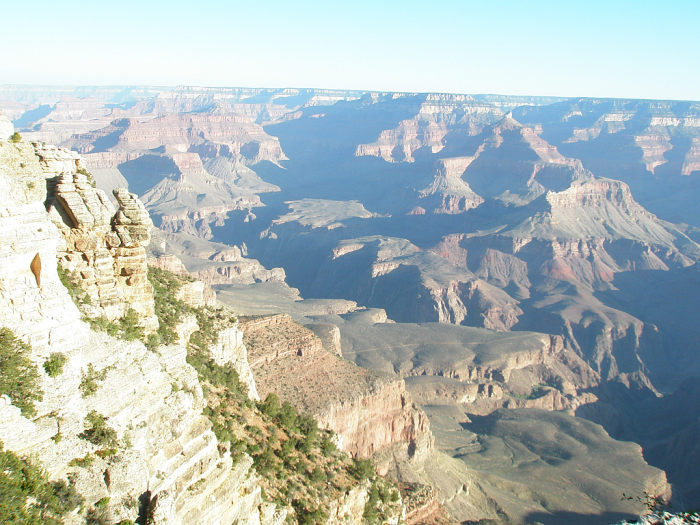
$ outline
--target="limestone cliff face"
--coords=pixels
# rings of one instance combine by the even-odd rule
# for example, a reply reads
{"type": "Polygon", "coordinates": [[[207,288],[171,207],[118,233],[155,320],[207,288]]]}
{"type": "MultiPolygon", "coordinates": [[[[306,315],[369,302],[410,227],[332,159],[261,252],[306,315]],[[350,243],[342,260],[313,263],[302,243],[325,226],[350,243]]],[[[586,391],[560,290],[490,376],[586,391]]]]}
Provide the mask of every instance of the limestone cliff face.
{"type": "Polygon", "coordinates": [[[84,332],[86,328],[79,322],[81,315],[63,288],[56,271],[56,251],[62,239],[55,225],[49,218],[44,207],[46,196],[46,183],[42,169],[31,145],[24,143],[12,144],[0,141],[0,248],[0,281],[4,284],[0,289],[0,323],[10,328],[42,355],[47,357],[49,345],[58,345],[84,332]]]}
{"type": "MultiPolygon", "coordinates": [[[[126,342],[88,329],[58,277],[55,261],[67,239],[45,210],[46,175],[31,145],[0,142],[0,270],[0,322],[32,345],[32,358],[38,365],[44,397],[33,420],[26,419],[7,397],[0,399],[0,438],[8,449],[35,457],[54,479],[73,475],[75,486],[90,504],[109,496],[108,512],[111,520],[137,519],[139,497],[149,508],[155,524],[249,523],[282,524],[286,513],[262,501],[257,475],[249,470],[253,461],[246,455],[235,466],[227,449],[219,444],[202,412],[204,401],[195,370],[186,363],[186,349],[176,344],[150,352],[141,342],[126,342]],[[99,447],[78,436],[86,429],[86,415],[92,410],[99,412],[116,432],[119,443],[114,454],[101,456],[94,454],[99,447]],[[41,364],[53,352],[63,353],[67,359],[61,374],[54,378],[44,374],[41,364]],[[89,455],[94,461],[81,467],[71,461],[89,455]],[[96,386],[89,393],[81,386],[89,375],[96,386]]],[[[115,220],[116,226],[139,225],[136,212],[128,206],[130,196],[120,195],[123,216],[115,220]]],[[[116,235],[130,233],[129,229],[114,229],[116,235]]],[[[82,518],[69,516],[69,523],[76,523],[82,518]]]]}
{"type": "Polygon", "coordinates": [[[427,415],[414,405],[407,391],[403,380],[387,382],[362,396],[333,405],[319,415],[320,424],[335,431],[339,436],[340,448],[354,456],[368,457],[386,447],[402,442],[408,444],[408,454],[418,460],[424,458],[432,448],[434,440],[430,430],[430,425],[427,415]]]}
{"type": "Polygon", "coordinates": [[[260,400],[257,390],[255,380],[248,359],[247,350],[243,342],[243,332],[236,326],[223,330],[219,332],[217,342],[210,350],[213,359],[219,365],[223,365],[228,363],[232,363],[239,377],[240,381],[247,386],[249,398],[258,401],[260,400]]]}
{"type": "Polygon", "coordinates": [[[59,251],[59,263],[80,285],[89,295],[92,306],[89,313],[94,316],[104,315],[111,320],[122,317],[130,307],[135,310],[148,330],[157,329],[157,320],[154,313],[153,290],[147,279],[146,247],[150,241],[151,220],[142,203],[132,194],[123,189],[114,190],[117,210],[103,191],[93,188],[83,170],[81,158],[73,152],[33,142],[33,148],[45,179],[44,186],[49,188],[46,200],[50,217],[61,233],[63,241],[59,251]]]}
{"type": "Polygon", "coordinates": [[[5,116],[0,111],[0,140],[5,140],[11,136],[14,132],[14,127],[11,121],[5,116]]]}
{"type": "Polygon", "coordinates": [[[310,330],[297,324],[285,313],[241,323],[252,369],[262,398],[273,392],[301,409],[316,415],[321,426],[337,432],[340,449],[354,456],[368,457],[383,449],[393,446],[403,447],[408,456],[417,461],[432,449],[433,439],[426,414],[413,404],[403,381],[377,375],[356,366],[325,349],[320,339],[310,330]]]}

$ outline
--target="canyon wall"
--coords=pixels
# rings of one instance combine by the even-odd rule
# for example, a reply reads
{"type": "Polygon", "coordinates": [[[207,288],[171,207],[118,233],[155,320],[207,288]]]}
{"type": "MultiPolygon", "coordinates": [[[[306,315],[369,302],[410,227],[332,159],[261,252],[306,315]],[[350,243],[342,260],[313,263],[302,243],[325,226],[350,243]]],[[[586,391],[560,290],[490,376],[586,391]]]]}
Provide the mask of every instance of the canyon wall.
{"type": "Polygon", "coordinates": [[[282,401],[287,401],[317,417],[321,426],[333,430],[338,436],[339,448],[353,456],[368,457],[385,448],[395,445],[403,445],[408,455],[416,461],[422,460],[434,444],[427,417],[412,401],[403,381],[373,374],[348,362],[324,348],[320,339],[310,330],[296,323],[286,314],[248,320],[241,323],[252,369],[262,398],[274,391],[282,401]]]}
{"type": "Polygon", "coordinates": [[[78,155],[70,151],[36,143],[32,143],[42,173],[46,180],[43,185],[48,191],[47,201],[49,216],[62,234],[63,241],[59,251],[59,264],[90,298],[89,316],[97,317],[102,315],[111,320],[123,317],[128,309],[133,308],[148,331],[156,330],[158,323],[154,310],[152,285],[147,281],[146,248],[150,241],[151,220],[142,203],[132,194],[123,189],[114,189],[116,209],[105,193],[93,187],[78,155]]]}
{"type": "MultiPolygon", "coordinates": [[[[89,505],[108,496],[110,520],[136,519],[140,505],[152,515],[155,524],[241,523],[282,524],[287,512],[263,501],[255,472],[250,470],[253,461],[246,455],[235,464],[227,448],[218,443],[208,420],[200,413],[205,405],[195,370],[186,363],[186,348],[176,345],[149,350],[139,341],[126,342],[89,329],[59,278],[55,264],[66,239],[45,209],[46,177],[32,145],[0,142],[1,229],[3,251],[0,255],[0,312],[2,324],[33,346],[31,358],[39,367],[43,401],[36,404],[36,416],[28,420],[5,396],[0,407],[0,438],[8,449],[35,457],[54,479],[70,477],[89,505]],[[96,454],[100,447],[81,437],[88,426],[88,413],[98,412],[116,433],[117,446],[110,454],[96,454]],[[51,354],[62,353],[67,360],[61,372],[53,377],[44,372],[42,365],[51,354]],[[92,462],[82,460],[89,455],[92,462]]],[[[115,222],[117,226],[135,224],[127,221],[131,210],[126,205],[115,222]]],[[[91,228],[82,223],[81,234],[88,235],[91,228]]],[[[121,201],[127,204],[134,200],[126,194],[121,201]]]]}

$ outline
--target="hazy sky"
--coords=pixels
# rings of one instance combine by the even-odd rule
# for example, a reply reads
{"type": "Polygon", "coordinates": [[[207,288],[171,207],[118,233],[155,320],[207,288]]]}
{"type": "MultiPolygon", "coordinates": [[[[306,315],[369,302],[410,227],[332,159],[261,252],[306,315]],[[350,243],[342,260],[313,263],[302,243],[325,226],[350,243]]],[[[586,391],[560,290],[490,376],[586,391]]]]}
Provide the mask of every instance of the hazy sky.
{"type": "Polygon", "coordinates": [[[700,0],[630,1],[521,0],[345,1],[297,0],[206,1],[17,0],[4,2],[0,24],[0,83],[61,84],[134,84],[263,87],[309,87],[401,91],[652,98],[700,100],[700,0]]]}

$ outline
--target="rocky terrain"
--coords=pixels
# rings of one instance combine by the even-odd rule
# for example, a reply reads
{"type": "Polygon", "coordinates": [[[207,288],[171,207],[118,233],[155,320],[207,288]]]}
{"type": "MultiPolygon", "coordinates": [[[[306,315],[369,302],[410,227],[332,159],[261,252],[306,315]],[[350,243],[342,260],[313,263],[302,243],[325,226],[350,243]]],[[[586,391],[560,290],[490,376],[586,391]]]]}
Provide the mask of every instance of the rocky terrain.
{"type": "MultiPolygon", "coordinates": [[[[696,291],[700,243],[697,197],[699,105],[685,102],[271,89],[117,87],[113,88],[0,86],[0,105],[41,160],[59,152],[36,141],[61,142],[60,160],[19,161],[35,172],[53,169],[49,213],[67,241],[57,245],[63,268],[79,277],[95,314],[115,319],[126,313],[115,305],[128,295],[144,320],[149,316],[144,264],[205,282],[239,317],[259,397],[272,393],[311,414],[340,437],[341,448],[356,456],[373,455],[380,470],[415,493],[410,519],[511,523],[611,523],[645,511],[640,500],[620,500],[622,493],[668,497],[681,508],[697,506],[697,406],[690,391],[699,374],[696,291]],[[94,221],[87,227],[63,211],[81,199],[94,221]],[[120,253],[125,265],[107,273],[99,261],[120,253]],[[70,164],[70,178],[48,166],[52,161],[70,164]],[[668,421],[663,432],[647,430],[660,418],[668,421]],[[144,208],[135,209],[128,191],[141,197],[144,208]],[[93,173],[96,189],[82,172],[93,173]]],[[[178,332],[185,340],[193,325],[178,332]]]]}
{"type": "MultiPolygon", "coordinates": [[[[52,523],[130,523],[145,521],[155,524],[246,523],[282,524],[287,517],[299,521],[308,513],[328,523],[360,523],[368,511],[383,523],[399,523],[405,510],[398,490],[375,475],[373,469],[358,471],[348,457],[329,449],[327,467],[341,479],[332,499],[312,507],[300,499],[267,501],[263,488],[271,483],[257,472],[266,470],[254,432],[241,424],[237,440],[222,432],[221,419],[213,417],[211,406],[217,407],[217,395],[237,388],[238,418],[262,418],[259,397],[238,322],[229,311],[209,307],[213,299],[203,283],[184,276],[180,282],[168,272],[152,275],[145,262],[152,223],[140,200],[123,189],[116,189],[117,211],[103,192],[93,187],[77,156],[65,149],[0,139],[0,183],[3,187],[1,233],[3,239],[0,305],[3,387],[0,408],[0,438],[4,446],[5,482],[19,475],[10,461],[23,462],[24,476],[35,463],[41,468],[39,484],[54,492],[51,507],[35,506],[31,485],[24,485],[29,513],[37,511],[52,523]],[[25,381],[8,386],[20,363],[25,367],[25,381]],[[251,440],[248,450],[232,449],[251,440]],[[236,378],[220,384],[221,377],[236,378]]],[[[303,439],[315,455],[319,436],[310,432],[303,439]]],[[[10,492],[3,492],[3,506],[9,505],[10,492]]],[[[282,430],[292,440],[293,427],[282,430]]],[[[3,510],[3,520],[12,516],[3,510]]],[[[25,497],[16,504],[21,510],[25,497]]]]}

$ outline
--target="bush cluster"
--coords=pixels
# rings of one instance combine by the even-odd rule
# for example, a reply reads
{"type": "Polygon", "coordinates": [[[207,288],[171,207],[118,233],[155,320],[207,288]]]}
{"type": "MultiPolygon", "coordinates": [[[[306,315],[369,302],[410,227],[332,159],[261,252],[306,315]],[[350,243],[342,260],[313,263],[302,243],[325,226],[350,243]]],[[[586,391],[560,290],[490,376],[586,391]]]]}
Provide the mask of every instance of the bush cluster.
{"type": "Polygon", "coordinates": [[[45,371],[49,376],[53,378],[57,377],[62,374],[64,366],[67,361],[67,359],[65,355],[61,353],[52,353],[48,359],[44,362],[43,367],[45,371]]]}
{"type": "Polygon", "coordinates": [[[179,323],[184,316],[190,312],[191,308],[182,301],[176,299],[175,293],[181,286],[182,282],[180,278],[170,272],[165,271],[158,268],[149,267],[148,272],[148,278],[154,289],[155,312],[159,320],[158,339],[157,343],[166,344],[172,344],[177,342],[177,335],[173,328],[179,323]]]}
{"type": "Polygon", "coordinates": [[[81,381],[79,387],[83,396],[86,397],[94,394],[98,390],[100,382],[104,380],[108,372],[107,368],[99,372],[96,371],[90,362],[87,367],[87,372],[82,373],[81,381]]]}
{"type": "Polygon", "coordinates": [[[374,524],[385,523],[387,516],[388,504],[398,502],[399,498],[398,490],[384,479],[377,477],[373,482],[370,488],[369,494],[369,498],[364,508],[363,517],[366,522],[370,524],[374,524]]]}
{"type": "Polygon", "coordinates": [[[331,432],[320,430],[314,416],[299,413],[290,402],[282,402],[276,394],[270,393],[264,401],[256,404],[249,400],[247,387],[241,381],[232,363],[220,367],[212,358],[209,349],[217,340],[219,328],[237,320],[228,311],[209,308],[192,308],[175,298],[175,293],[186,279],[156,268],[149,268],[149,279],[154,288],[156,311],[161,327],[155,342],[173,343],[177,338],[172,328],[186,315],[195,314],[200,329],[191,336],[186,360],[197,372],[207,404],[203,412],[212,424],[212,429],[221,445],[222,451],[228,448],[235,463],[244,453],[252,456],[255,468],[263,477],[265,494],[279,505],[293,508],[298,523],[306,525],[327,522],[330,501],[340,497],[351,487],[371,477],[376,487],[376,496],[367,512],[370,519],[381,519],[384,508],[381,503],[386,495],[385,487],[378,480],[372,460],[352,460],[345,454],[338,451],[333,442],[331,432]]]}
{"type": "Polygon", "coordinates": [[[43,393],[40,387],[40,376],[36,367],[29,357],[30,347],[15,336],[9,328],[0,328],[0,395],[8,395],[15,406],[19,407],[25,417],[33,417],[36,413],[34,403],[43,400],[43,393]]]}
{"type": "MultiPolygon", "coordinates": [[[[98,317],[91,317],[84,315],[83,320],[89,323],[93,330],[105,332],[110,335],[129,341],[145,339],[144,329],[139,323],[139,317],[137,312],[130,307],[124,317],[115,321],[111,321],[104,316],[98,317]]],[[[82,289],[59,263],[57,267],[58,275],[63,285],[67,290],[71,298],[78,308],[83,311],[85,305],[90,305],[91,301],[88,293],[82,289]]]]}
{"type": "Polygon", "coordinates": [[[63,481],[49,481],[48,476],[41,468],[9,451],[5,451],[0,442],[0,523],[10,523],[20,525],[38,525],[42,524],[59,525],[63,523],[62,517],[83,504],[84,500],[75,489],[74,484],[63,481]]]}
{"type": "Polygon", "coordinates": [[[117,446],[117,434],[115,430],[108,426],[104,417],[93,409],[86,417],[88,428],[78,436],[82,439],[84,439],[97,446],[113,448],[117,446]]]}

